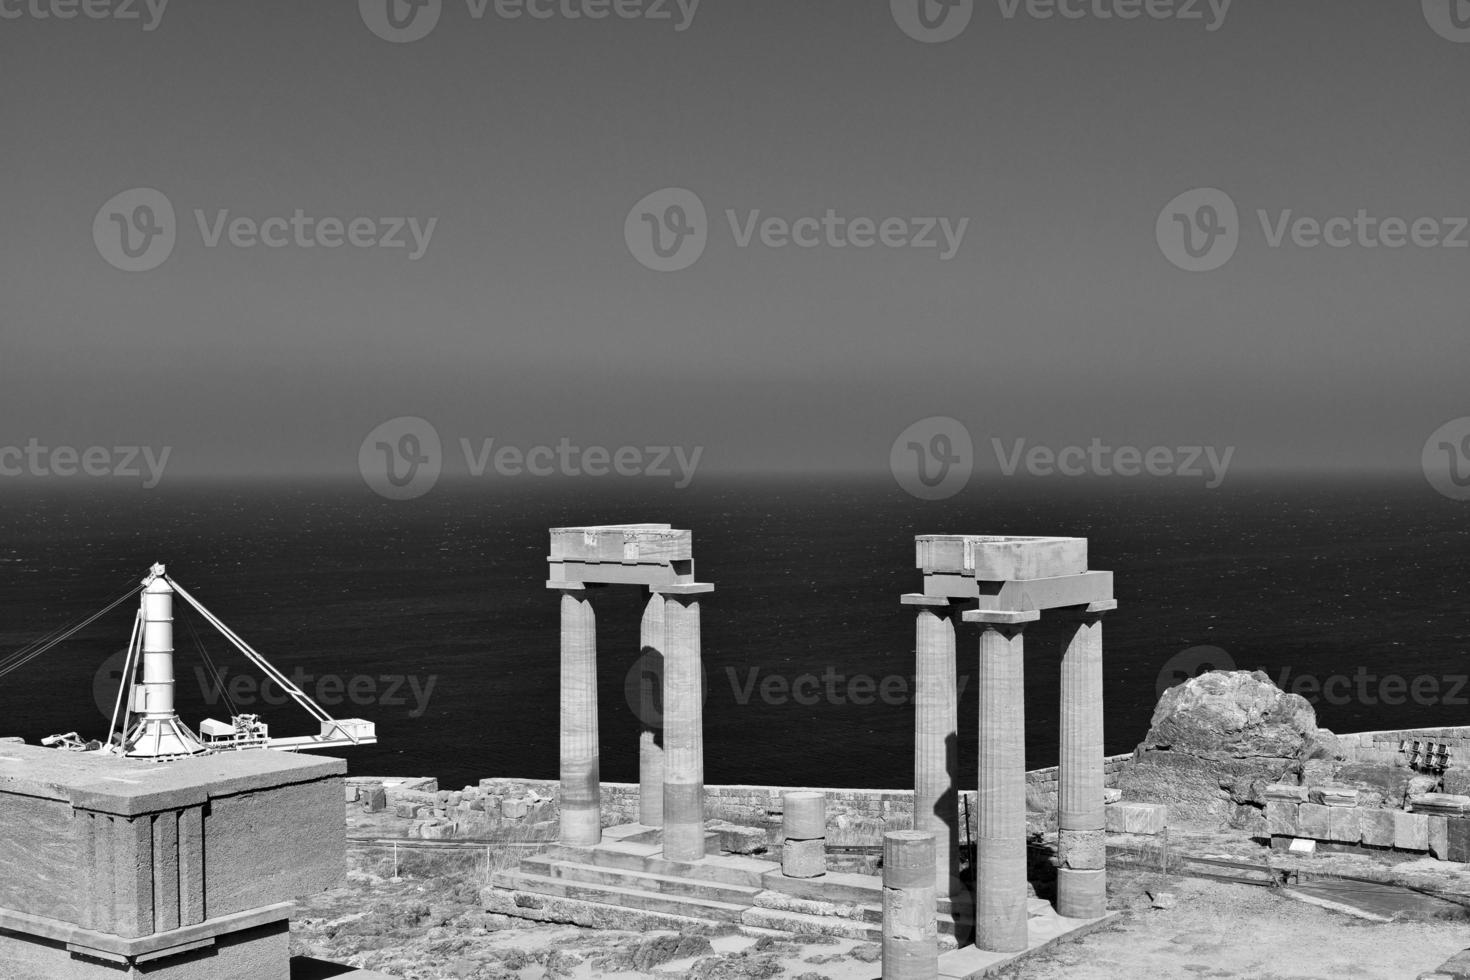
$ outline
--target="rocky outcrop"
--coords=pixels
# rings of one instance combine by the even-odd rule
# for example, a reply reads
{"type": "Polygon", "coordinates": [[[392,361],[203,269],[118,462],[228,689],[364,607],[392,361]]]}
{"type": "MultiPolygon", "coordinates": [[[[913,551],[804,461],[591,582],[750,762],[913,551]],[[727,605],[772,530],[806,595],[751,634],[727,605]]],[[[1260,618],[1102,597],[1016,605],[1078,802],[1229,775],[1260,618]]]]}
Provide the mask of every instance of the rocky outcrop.
{"type": "Polygon", "coordinates": [[[1323,767],[1330,769],[1343,756],[1334,734],[1317,726],[1314,707],[1299,695],[1284,693],[1263,672],[1213,671],[1166,690],[1155,709],[1149,733],[1135,751],[1135,763],[1124,770],[1119,783],[1127,800],[1166,804],[1172,824],[1225,824],[1252,831],[1264,830],[1264,788],[1271,783],[1300,781],[1303,772],[1323,767]]]}

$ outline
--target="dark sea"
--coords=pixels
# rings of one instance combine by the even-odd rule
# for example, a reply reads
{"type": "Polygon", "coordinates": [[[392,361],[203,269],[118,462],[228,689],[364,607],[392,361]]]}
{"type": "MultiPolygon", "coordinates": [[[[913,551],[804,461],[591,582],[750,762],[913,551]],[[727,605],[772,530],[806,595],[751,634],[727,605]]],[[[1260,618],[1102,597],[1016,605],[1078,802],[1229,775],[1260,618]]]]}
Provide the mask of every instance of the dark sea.
{"type": "MultiPolygon", "coordinates": [[[[103,607],[133,586],[154,561],[336,716],[375,720],[381,743],[343,753],[354,774],[432,775],[451,788],[489,776],[556,777],[558,746],[558,598],[545,588],[548,527],[658,521],[693,529],[697,576],[717,587],[702,605],[707,782],[906,788],[911,785],[913,616],[898,597],[920,587],[911,538],[918,533],[1073,535],[1090,538],[1091,567],[1113,571],[1121,608],[1104,622],[1108,752],[1127,752],[1145,735],[1159,690],[1205,665],[1258,669],[1316,701],[1320,724],[1341,731],[1470,723],[1470,511],[1418,481],[1233,479],[1217,491],[1182,482],[1036,480],[979,486],[948,502],[920,503],[886,481],[702,480],[680,492],[648,480],[446,483],[414,502],[384,501],[361,483],[168,485],[152,491],[0,487],[0,656],[103,607]],[[787,687],[807,674],[802,701],[787,687]]],[[[40,736],[71,731],[102,738],[136,602],[131,600],[48,654],[0,680],[0,735],[40,736]]],[[[176,625],[178,704],[186,723],[230,716],[219,687],[281,735],[313,733],[315,726],[194,613],[182,612],[176,625]],[[200,643],[220,673],[205,668],[200,643]]],[[[603,777],[636,782],[638,723],[626,693],[637,650],[642,594],[631,586],[597,593],[603,777]]],[[[1027,767],[1054,765],[1057,747],[1057,676],[1062,630],[1045,619],[1027,631],[1027,767]]],[[[976,636],[968,627],[960,644],[962,777],[974,780],[976,636]]]]}

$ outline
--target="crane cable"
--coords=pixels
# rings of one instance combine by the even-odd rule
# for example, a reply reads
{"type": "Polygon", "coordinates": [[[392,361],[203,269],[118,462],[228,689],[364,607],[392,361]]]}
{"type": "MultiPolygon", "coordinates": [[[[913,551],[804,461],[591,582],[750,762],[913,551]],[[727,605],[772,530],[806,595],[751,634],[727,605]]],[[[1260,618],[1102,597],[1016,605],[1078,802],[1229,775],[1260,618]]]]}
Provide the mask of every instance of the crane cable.
{"type": "Polygon", "coordinates": [[[141,591],[142,585],[131,589],[104,608],[71,627],[55,632],[22,648],[0,664],[0,679],[46,653],[59,644],[65,641],[141,591]]]}
{"type": "Polygon", "coordinates": [[[187,624],[194,642],[216,686],[216,690],[220,692],[230,712],[231,719],[238,716],[240,712],[226,689],[223,676],[207,650],[194,622],[192,617],[182,617],[187,624]]]}

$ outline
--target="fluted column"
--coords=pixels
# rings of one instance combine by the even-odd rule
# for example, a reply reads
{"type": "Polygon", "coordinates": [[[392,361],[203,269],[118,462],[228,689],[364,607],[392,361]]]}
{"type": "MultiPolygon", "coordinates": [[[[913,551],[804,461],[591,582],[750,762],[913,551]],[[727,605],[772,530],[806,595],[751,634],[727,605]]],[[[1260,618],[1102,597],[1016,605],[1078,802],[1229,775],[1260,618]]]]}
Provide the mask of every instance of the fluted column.
{"type": "MultiPolygon", "coordinates": [[[[1098,918],[1106,913],[1104,786],[1104,723],[1102,677],[1102,609],[1090,607],[1070,617],[1062,651],[1060,710],[1060,754],[1058,780],[1058,816],[1059,820],[1057,902],[1058,915],[1074,918],[1098,918]]],[[[1111,602],[1097,606],[1116,606],[1111,602]]]]}
{"type": "Polygon", "coordinates": [[[563,590],[561,598],[560,785],[560,842],[572,846],[593,846],[601,841],[600,782],[595,614],[588,592],[580,590],[563,590]]]}
{"type": "Polygon", "coordinates": [[[654,592],[647,602],[641,622],[639,668],[639,715],[642,726],[639,747],[640,771],[639,824],[650,827],[663,827],[664,791],[664,748],[662,743],[664,621],[665,598],[654,592]]]}
{"type": "Polygon", "coordinates": [[[664,615],[664,742],[664,783],[663,830],[664,858],[677,861],[699,861],[705,856],[703,738],[702,728],[703,684],[700,637],[700,609],[697,594],[667,594],[664,615]]]}
{"type": "Polygon", "coordinates": [[[1027,900],[1025,737],[1023,624],[986,622],[980,639],[979,674],[979,754],[976,925],[976,946],[995,952],[1020,952],[1028,947],[1027,900]]]}
{"type": "Polygon", "coordinates": [[[939,895],[956,899],[962,890],[958,875],[959,830],[958,825],[957,752],[958,737],[957,706],[956,631],[951,602],[917,596],[905,598],[906,604],[918,605],[916,619],[916,662],[914,784],[915,797],[914,830],[934,834],[935,880],[939,895]]]}
{"type": "Polygon", "coordinates": [[[895,831],[884,834],[882,945],[881,950],[883,980],[933,980],[938,977],[938,941],[935,882],[930,870],[934,865],[932,834],[918,831],[895,831]]]}

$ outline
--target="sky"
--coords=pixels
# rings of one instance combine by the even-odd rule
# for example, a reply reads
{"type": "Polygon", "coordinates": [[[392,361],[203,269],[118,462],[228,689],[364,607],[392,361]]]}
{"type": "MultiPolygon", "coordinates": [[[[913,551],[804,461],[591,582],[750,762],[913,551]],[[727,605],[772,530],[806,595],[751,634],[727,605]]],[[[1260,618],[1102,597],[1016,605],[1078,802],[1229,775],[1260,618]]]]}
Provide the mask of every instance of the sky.
{"type": "Polygon", "coordinates": [[[702,446],[705,471],[884,471],[898,433],[931,415],[959,419],[975,437],[1051,445],[1234,446],[1236,469],[1418,470],[1424,440],[1445,421],[1470,414],[1469,108],[1470,30],[1467,0],[1197,0],[1063,0],[1074,17],[1046,16],[1047,1],[975,0],[948,12],[965,29],[946,41],[916,25],[946,10],[930,0],[685,0],[534,1],[547,17],[513,16],[521,0],[428,0],[433,29],[414,41],[388,27],[386,0],[143,1],[88,0],[92,11],[138,16],[59,18],[69,0],[0,0],[4,224],[0,246],[0,445],[171,446],[171,473],[207,476],[354,474],[364,437],[388,419],[426,418],[446,442],[702,446]],[[129,272],[119,236],[164,228],[159,196],[175,213],[168,234],[137,238],[156,267],[129,272]],[[1198,272],[1169,231],[1204,235],[1213,221],[1231,255],[1210,248],[1198,272]],[[305,247],[286,229],[296,213],[328,241],[359,218],[358,244],[305,247]],[[1371,222],[1318,246],[1295,219],[1356,218],[1371,222]],[[649,246],[651,227],[690,229],[666,272],[649,246]],[[1391,247],[1388,219],[1400,219],[1427,243],[1391,247]]]}

